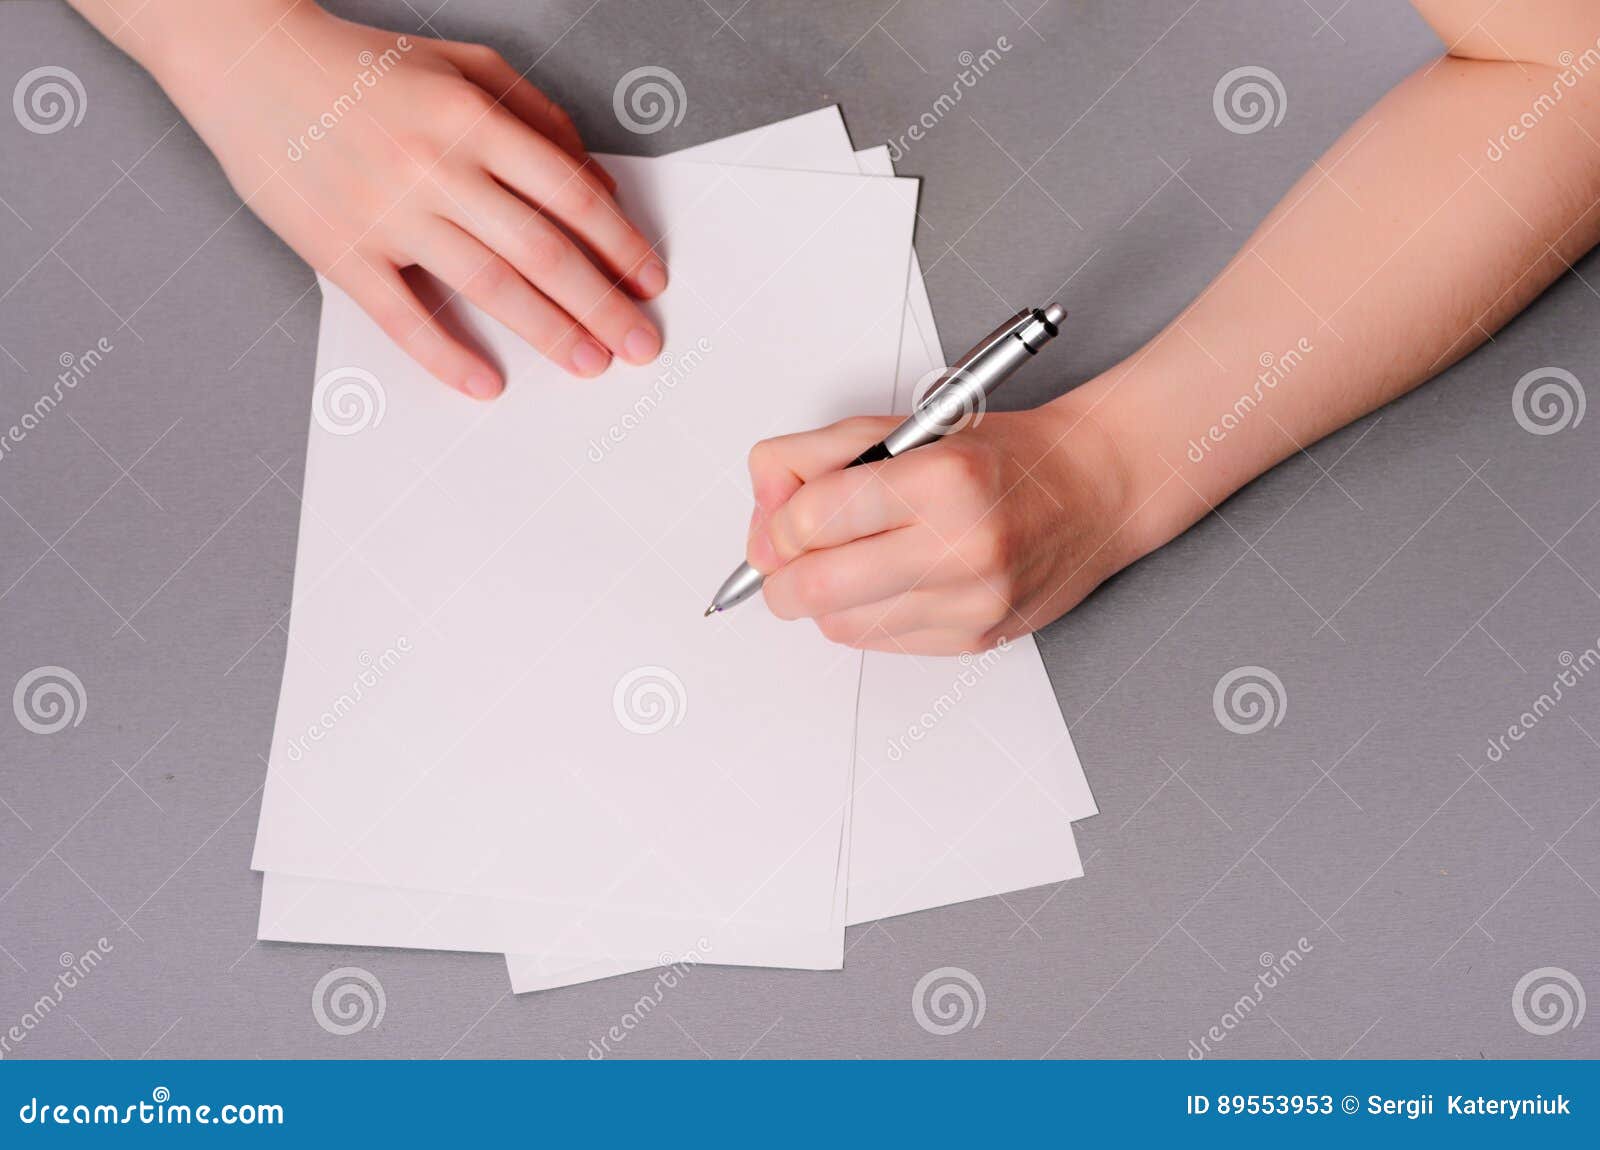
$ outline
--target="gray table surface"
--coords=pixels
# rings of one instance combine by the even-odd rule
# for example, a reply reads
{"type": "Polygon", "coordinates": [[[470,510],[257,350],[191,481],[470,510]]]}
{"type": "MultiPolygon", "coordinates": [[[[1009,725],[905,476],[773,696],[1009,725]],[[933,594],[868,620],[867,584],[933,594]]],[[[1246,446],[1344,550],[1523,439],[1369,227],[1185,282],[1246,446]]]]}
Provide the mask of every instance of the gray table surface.
{"type": "MultiPolygon", "coordinates": [[[[1486,749],[1600,633],[1600,515],[1594,514],[1598,417],[1535,436],[1514,419],[1512,388],[1530,370],[1562,366],[1592,386],[1600,335],[1600,263],[1590,257],[1483,349],[1430,385],[1280,467],[1041,635],[1043,653],[1103,813],[1077,827],[1086,878],[852,929],[843,973],[697,968],[616,1049],[618,1056],[1183,1056],[1252,989],[1262,958],[1305,945],[1305,959],[1212,1046],[1221,1057],[1597,1056],[1600,1021],[1532,1034],[1512,1009],[1518,980],[1548,966],[1600,990],[1600,673],[1590,673],[1498,763],[1486,749]],[[981,1023],[939,1036],[918,1025],[911,996],[923,974],[947,965],[969,972],[986,1002],[981,1023]],[[1279,725],[1241,736],[1217,721],[1212,689],[1238,666],[1267,667],[1283,686],[1279,725]]],[[[0,88],[43,64],[71,69],[86,93],[81,123],[44,135],[0,114],[0,426],[22,417],[71,356],[105,338],[114,350],[0,464],[0,689],[44,665],[69,668],[84,686],[81,722],[48,736],[0,721],[0,1031],[33,1017],[6,1057],[582,1056],[654,983],[651,974],[514,998],[499,957],[255,943],[259,877],[248,869],[284,651],[319,304],[310,272],[239,203],[203,147],[150,80],[59,3],[0,5],[0,88]],[[334,966],[367,969],[386,994],[382,1025],[337,1037],[313,1017],[312,988],[334,966]],[[61,963],[105,938],[108,953],[44,1015],[61,963]]],[[[948,348],[975,337],[1009,306],[1061,296],[1075,314],[1069,338],[1006,399],[1025,405],[1090,376],[1142,344],[1206,283],[1294,179],[1361,111],[1440,46],[1408,7],[1375,1],[1289,3],[845,0],[447,1],[425,23],[445,36],[489,41],[568,106],[595,149],[662,152],[839,101],[859,147],[899,137],[951,86],[964,54],[1007,42],[1003,58],[905,153],[901,171],[925,177],[917,242],[948,348]],[[647,137],[620,128],[610,98],[621,74],[644,63],[675,71],[688,97],[682,124],[647,137]],[[1212,108],[1217,80],[1243,64],[1269,68],[1285,87],[1283,121],[1250,134],[1225,131],[1212,108]]],[[[416,32],[437,0],[337,4],[342,13],[416,32]]]]}

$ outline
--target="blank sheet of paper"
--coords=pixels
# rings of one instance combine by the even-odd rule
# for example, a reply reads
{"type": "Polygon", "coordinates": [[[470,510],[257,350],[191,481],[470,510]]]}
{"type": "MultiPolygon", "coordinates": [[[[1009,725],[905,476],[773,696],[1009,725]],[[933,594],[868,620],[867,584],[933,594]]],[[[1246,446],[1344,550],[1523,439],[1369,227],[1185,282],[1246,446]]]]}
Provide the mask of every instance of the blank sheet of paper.
{"type": "MultiPolygon", "coordinates": [[[[1031,637],[974,661],[869,655],[859,716],[861,734],[850,880],[850,922],[860,922],[1081,875],[1068,822],[1096,811],[1031,637]]],[[[506,949],[529,933],[527,906],[518,903],[270,874],[264,877],[261,937],[313,942],[483,950],[506,949]]],[[[678,154],[691,159],[742,161],[782,167],[892,174],[886,147],[851,154],[839,111],[830,107],[678,154]]],[[[912,267],[893,406],[905,411],[914,387],[944,360],[919,268],[912,267]]],[[[633,959],[590,960],[548,953],[508,957],[516,990],[530,990],[599,978],[653,965],[663,957],[653,952],[633,959]]],[[[695,953],[702,962],[754,962],[749,952],[728,948],[695,953]]],[[[568,952],[585,936],[576,931],[561,943],[568,952]]]]}
{"type": "Polygon", "coordinates": [[[337,421],[352,408],[317,409],[310,443],[291,638],[254,866],[288,875],[538,902],[539,945],[558,948],[563,936],[622,951],[685,952],[718,941],[804,934],[836,966],[858,661],[756,606],[726,618],[701,620],[704,597],[736,559],[750,505],[742,458],[760,437],[849,415],[895,368],[914,183],[606,158],[647,231],[662,236],[674,283],[658,305],[669,344],[660,363],[582,382],[563,375],[490,320],[462,315],[509,372],[508,393],[491,406],[471,404],[429,379],[336,292],[319,355],[318,401],[367,395],[366,425],[354,433],[337,421]],[[383,671],[352,707],[342,704],[377,662],[383,671]]]}

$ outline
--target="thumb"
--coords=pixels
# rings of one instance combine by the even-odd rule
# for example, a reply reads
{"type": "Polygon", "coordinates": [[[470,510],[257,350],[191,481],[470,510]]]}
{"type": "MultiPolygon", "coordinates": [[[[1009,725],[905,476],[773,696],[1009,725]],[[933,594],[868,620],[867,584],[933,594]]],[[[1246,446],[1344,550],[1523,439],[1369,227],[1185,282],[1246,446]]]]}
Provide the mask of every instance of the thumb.
{"type": "Polygon", "coordinates": [[[749,454],[749,468],[756,505],[756,521],[762,520],[783,505],[806,482],[820,475],[841,469],[864,450],[879,441],[902,421],[897,416],[865,416],[846,419],[816,430],[767,439],[756,444],[749,454]]]}

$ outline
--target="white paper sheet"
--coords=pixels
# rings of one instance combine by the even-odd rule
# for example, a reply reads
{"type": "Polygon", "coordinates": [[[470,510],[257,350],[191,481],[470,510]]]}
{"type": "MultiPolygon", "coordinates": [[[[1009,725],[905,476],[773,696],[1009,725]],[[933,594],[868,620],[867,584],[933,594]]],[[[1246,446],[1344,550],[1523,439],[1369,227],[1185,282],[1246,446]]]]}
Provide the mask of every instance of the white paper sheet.
{"type": "MultiPolygon", "coordinates": [[[[971,657],[929,658],[867,653],[859,718],[848,919],[853,924],[1083,876],[1070,822],[1098,812],[1031,635],[1003,649],[971,657]]],[[[745,154],[759,154],[767,163],[842,169],[839,139],[847,134],[835,107],[772,126],[758,149],[746,134],[679,153],[716,160],[721,144],[733,142],[745,154]]],[[[909,412],[916,387],[944,365],[942,347],[914,250],[893,409],[909,412]]],[[[557,954],[507,954],[514,993],[530,992],[631,973],[655,964],[611,956],[580,963],[557,954]]],[[[887,146],[856,151],[852,160],[864,174],[894,175],[887,146]]]]}
{"type": "MultiPolygon", "coordinates": [[[[1096,811],[1031,638],[971,662],[868,655],[867,693],[863,696],[857,794],[868,815],[855,821],[850,868],[850,921],[859,922],[1067,878],[1081,873],[1068,822],[1096,811]],[[980,797],[970,787],[975,763],[984,774],[980,797]]],[[[262,937],[336,943],[497,950],[521,930],[522,904],[268,874],[263,890],[262,937]]],[[[738,156],[760,164],[839,171],[857,162],[864,173],[891,174],[886,148],[866,149],[852,158],[838,109],[828,108],[678,155],[707,160],[738,156]]],[[[914,386],[944,358],[919,269],[912,270],[894,405],[904,411],[914,386]]],[[[653,965],[669,955],[653,952],[648,958],[592,960],[561,954],[509,956],[514,985],[519,991],[593,979],[653,965]]],[[[700,962],[740,962],[739,953],[697,952],[700,962]]]]}
{"type": "Polygon", "coordinates": [[[838,965],[842,937],[839,862],[845,839],[857,677],[819,637],[754,610],[705,622],[695,606],[729,563],[727,540],[741,538],[749,504],[742,454],[756,438],[875,407],[861,398],[894,371],[914,194],[911,182],[605,158],[652,233],[666,230],[675,286],[662,301],[671,367],[615,368],[600,382],[566,380],[499,326],[476,317],[484,341],[510,370],[508,393],[487,413],[427,379],[347,301],[329,293],[318,379],[354,367],[383,382],[384,416],[356,435],[313,423],[290,649],[254,865],[284,874],[540,903],[534,945],[555,949],[565,935],[620,953],[674,953],[806,936],[815,948],[794,965],[838,965]],[[355,706],[335,709],[373,653],[397,649],[405,648],[355,706]],[[658,712],[628,712],[627,697],[664,705],[668,721],[652,734],[658,712]],[[759,379],[761,403],[740,402],[759,379]]]}

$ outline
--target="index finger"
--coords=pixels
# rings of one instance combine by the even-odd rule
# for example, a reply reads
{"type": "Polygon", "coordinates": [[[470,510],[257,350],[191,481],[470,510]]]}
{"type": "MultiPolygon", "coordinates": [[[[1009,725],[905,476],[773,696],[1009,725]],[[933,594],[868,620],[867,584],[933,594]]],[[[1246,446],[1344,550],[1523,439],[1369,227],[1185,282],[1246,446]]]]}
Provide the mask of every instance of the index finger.
{"type": "Polygon", "coordinates": [[[867,417],[845,419],[819,429],[772,438],[758,442],[749,454],[749,470],[758,511],[764,517],[783,505],[805,482],[820,475],[843,468],[866,448],[880,440],[900,422],[895,416],[867,417]]]}
{"type": "Polygon", "coordinates": [[[916,522],[918,511],[910,494],[927,488],[934,479],[929,467],[937,465],[937,458],[911,452],[906,456],[842,470],[825,472],[805,482],[755,530],[747,546],[747,561],[759,571],[768,575],[804,554],[837,547],[916,522]]]}

